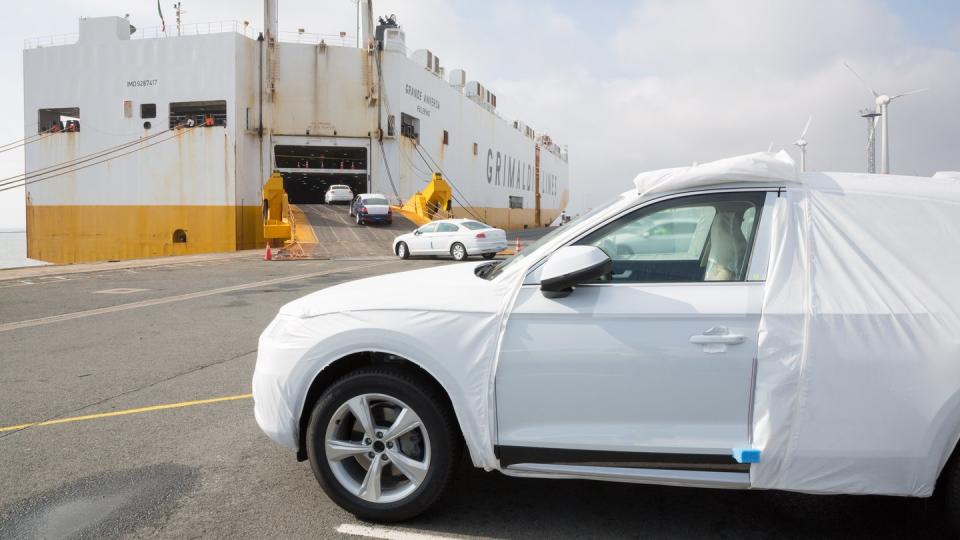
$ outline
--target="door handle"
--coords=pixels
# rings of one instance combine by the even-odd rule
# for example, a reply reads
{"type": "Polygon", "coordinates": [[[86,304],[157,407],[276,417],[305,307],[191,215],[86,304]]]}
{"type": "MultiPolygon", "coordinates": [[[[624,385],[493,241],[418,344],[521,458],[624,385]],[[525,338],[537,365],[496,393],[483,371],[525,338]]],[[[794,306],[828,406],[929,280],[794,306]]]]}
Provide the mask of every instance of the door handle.
{"type": "Polygon", "coordinates": [[[731,345],[740,344],[745,341],[745,337],[742,335],[729,334],[727,335],[695,335],[690,338],[690,344],[727,344],[731,345]]]}
{"type": "Polygon", "coordinates": [[[711,328],[707,330],[702,334],[693,336],[689,339],[691,344],[704,345],[716,344],[731,345],[742,344],[745,340],[745,336],[738,334],[731,334],[727,328],[721,326],[711,328]]]}

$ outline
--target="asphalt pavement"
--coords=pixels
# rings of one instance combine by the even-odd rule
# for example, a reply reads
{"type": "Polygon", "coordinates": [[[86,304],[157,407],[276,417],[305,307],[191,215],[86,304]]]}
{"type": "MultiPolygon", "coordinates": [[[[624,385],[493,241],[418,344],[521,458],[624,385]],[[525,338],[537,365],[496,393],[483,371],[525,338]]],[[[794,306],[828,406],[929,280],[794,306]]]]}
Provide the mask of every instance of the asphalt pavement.
{"type": "Polygon", "coordinates": [[[426,540],[441,537],[532,538],[910,538],[944,536],[926,501],[878,497],[822,497],[766,492],[689,489],[580,481],[516,479],[463,467],[450,492],[430,513],[408,523],[386,527],[361,522],[329,501],[319,488],[308,465],[262,435],[253,418],[250,384],[258,335],[282,304],[316,290],[367,276],[444,264],[450,261],[377,259],[265,262],[250,255],[137,267],[90,266],[91,271],[58,273],[45,269],[42,279],[0,277],[0,538],[398,538],[426,540]]]}

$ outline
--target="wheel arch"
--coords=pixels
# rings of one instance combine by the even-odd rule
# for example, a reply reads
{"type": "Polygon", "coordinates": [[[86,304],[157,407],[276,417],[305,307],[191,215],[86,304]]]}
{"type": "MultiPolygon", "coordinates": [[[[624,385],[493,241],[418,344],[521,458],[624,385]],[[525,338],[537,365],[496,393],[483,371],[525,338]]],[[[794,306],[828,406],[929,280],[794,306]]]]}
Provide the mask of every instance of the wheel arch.
{"type": "Polygon", "coordinates": [[[383,351],[365,350],[344,355],[325,366],[313,379],[307,389],[298,419],[297,448],[297,459],[304,462],[307,458],[306,449],[306,428],[314,405],[326,389],[337,380],[358,369],[371,366],[397,367],[427,384],[431,385],[442,399],[443,404],[454,416],[458,430],[457,437],[465,443],[461,425],[461,419],[446,388],[435,376],[419,364],[404,357],[383,351]]]}

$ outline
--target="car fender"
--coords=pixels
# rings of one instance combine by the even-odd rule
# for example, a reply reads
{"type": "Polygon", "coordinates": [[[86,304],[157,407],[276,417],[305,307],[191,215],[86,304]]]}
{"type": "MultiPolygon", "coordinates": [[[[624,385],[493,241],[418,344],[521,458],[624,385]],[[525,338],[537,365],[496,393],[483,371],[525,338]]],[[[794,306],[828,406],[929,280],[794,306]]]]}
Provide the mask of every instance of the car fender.
{"type": "MultiPolygon", "coordinates": [[[[361,328],[340,329],[317,340],[297,363],[287,380],[297,387],[287,389],[288,395],[296,396],[294,419],[302,416],[308,391],[312,383],[321,372],[335,362],[350,355],[363,352],[377,352],[398,356],[420,367],[438,382],[450,398],[458,423],[475,466],[491,469],[496,466],[493,445],[488,428],[491,420],[477,411],[486,411],[487,395],[484,384],[490,377],[497,338],[496,328],[498,317],[486,316],[490,323],[481,325],[492,332],[456,330],[450,332],[459,335],[469,334],[466,339],[457,339],[456,343],[466,345],[455,349],[424,339],[409,332],[372,325],[361,328]]],[[[435,316],[427,312],[406,314],[402,319],[409,320],[435,316]]],[[[355,320],[359,314],[347,313],[340,315],[318,317],[326,322],[340,316],[355,320]]],[[[325,325],[329,327],[336,327],[341,325],[325,325]]]]}

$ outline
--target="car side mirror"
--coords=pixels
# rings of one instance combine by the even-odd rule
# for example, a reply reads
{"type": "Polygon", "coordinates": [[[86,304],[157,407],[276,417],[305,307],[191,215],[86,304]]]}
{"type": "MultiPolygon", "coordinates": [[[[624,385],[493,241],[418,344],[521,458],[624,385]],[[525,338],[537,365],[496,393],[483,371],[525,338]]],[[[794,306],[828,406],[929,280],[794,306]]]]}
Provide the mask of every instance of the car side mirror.
{"type": "Polygon", "coordinates": [[[420,230],[418,229],[412,232],[416,236],[422,234],[420,230]]]}
{"type": "Polygon", "coordinates": [[[575,286],[612,274],[612,261],[606,253],[594,246],[566,246],[555,251],[545,263],[542,270],[540,288],[545,297],[552,298],[564,297],[570,294],[575,286]]]}

